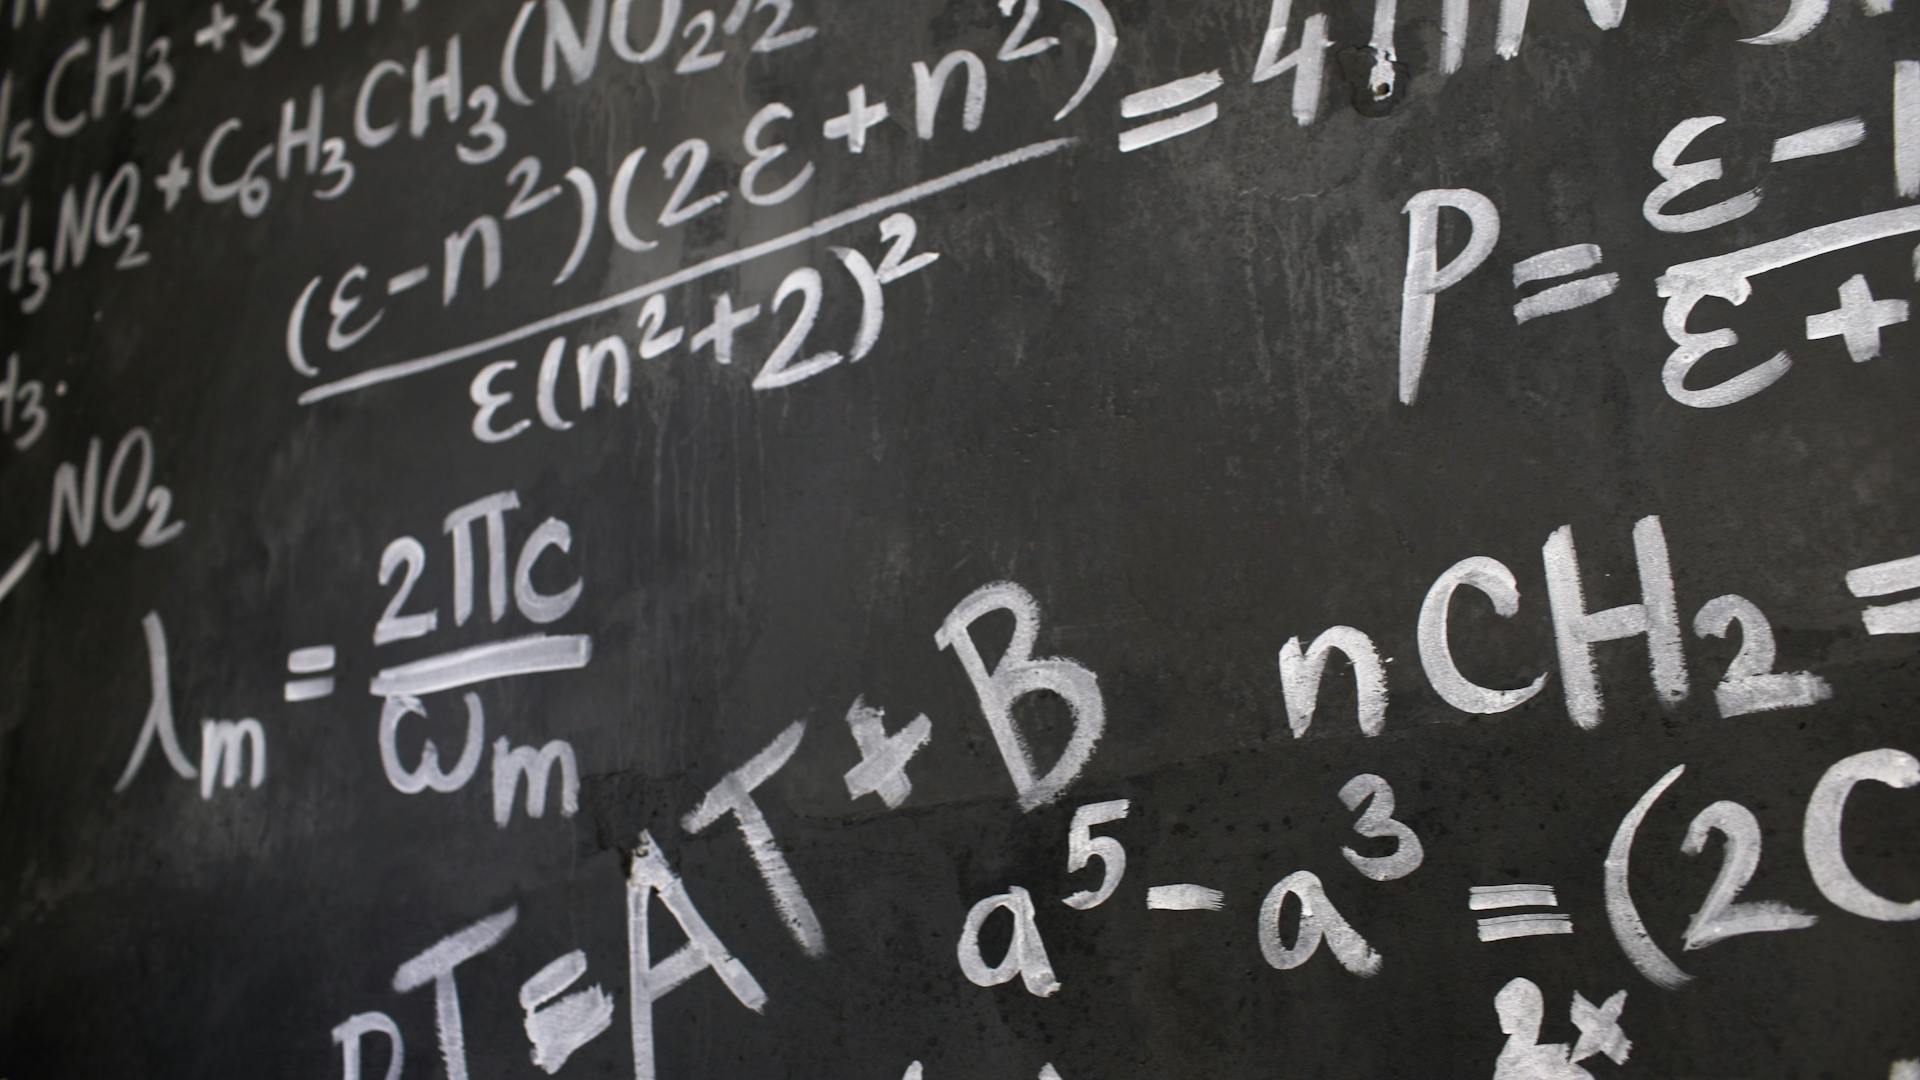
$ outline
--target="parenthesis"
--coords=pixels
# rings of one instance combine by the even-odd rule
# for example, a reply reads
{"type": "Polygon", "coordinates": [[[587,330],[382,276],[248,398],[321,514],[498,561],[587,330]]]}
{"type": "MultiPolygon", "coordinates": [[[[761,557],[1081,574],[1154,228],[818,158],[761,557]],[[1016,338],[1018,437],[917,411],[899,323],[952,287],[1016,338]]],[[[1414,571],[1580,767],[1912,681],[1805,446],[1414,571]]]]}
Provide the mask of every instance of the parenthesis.
{"type": "Polygon", "coordinates": [[[884,322],[884,295],[878,275],[868,259],[861,252],[845,247],[836,246],[829,248],[841,261],[860,289],[862,300],[862,315],[853,346],[848,356],[849,362],[857,362],[869,354],[879,338],[884,322]]]}
{"type": "Polygon", "coordinates": [[[1065,0],[1088,16],[1093,25],[1095,39],[1093,56],[1088,71],[1076,93],[1054,117],[1055,122],[1062,120],[1080,105],[1105,73],[1112,61],[1118,42],[1114,19],[1102,0],[1065,0]]]}
{"type": "Polygon", "coordinates": [[[534,0],[525,0],[511,27],[503,48],[501,60],[501,85],[508,99],[521,106],[532,106],[533,99],[526,94],[519,81],[514,64],[520,45],[534,9],[534,0]]]}
{"type": "Polygon", "coordinates": [[[1780,24],[1771,30],[1762,34],[1740,40],[1743,44],[1762,45],[1782,45],[1798,41],[1820,25],[1827,13],[1828,5],[1825,0],[1793,0],[1780,24]]]}
{"type": "Polygon", "coordinates": [[[1611,929],[1627,957],[1644,976],[1664,989],[1675,990],[1692,981],[1694,977],[1680,969],[1651,937],[1629,893],[1630,853],[1636,834],[1653,806],[1672,784],[1684,774],[1686,766],[1682,763],[1670,770],[1644,793],[1623,818],[1614,836],[1605,861],[1603,879],[1605,904],[1611,929]]]}
{"type": "Polygon", "coordinates": [[[577,270],[583,260],[589,246],[594,228],[598,221],[598,195],[592,176],[583,167],[573,166],[564,176],[575,186],[580,202],[580,224],[574,245],[565,264],[552,284],[558,285],[568,280],[577,270]]]}
{"type": "Polygon", "coordinates": [[[305,287],[290,311],[285,340],[287,354],[290,364],[296,372],[309,377],[316,377],[321,373],[306,361],[301,339],[305,316],[312,297],[323,279],[316,275],[305,287]]]}

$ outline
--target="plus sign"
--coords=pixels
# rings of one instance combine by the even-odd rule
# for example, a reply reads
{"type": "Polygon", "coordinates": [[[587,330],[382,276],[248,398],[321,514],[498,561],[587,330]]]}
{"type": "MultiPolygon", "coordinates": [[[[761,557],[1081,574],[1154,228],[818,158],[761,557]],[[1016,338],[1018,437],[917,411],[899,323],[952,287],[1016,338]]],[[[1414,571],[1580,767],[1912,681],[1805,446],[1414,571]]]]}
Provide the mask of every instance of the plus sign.
{"type": "Polygon", "coordinates": [[[1838,337],[1843,338],[1851,359],[1858,363],[1880,356],[1881,329],[1907,321],[1909,306],[1905,300],[1875,300],[1863,275],[1855,275],[1839,288],[1840,307],[1832,311],[1808,317],[1806,321],[1806,338],[1810,340],[1838,337]]]}
{"type": "Polygon", "coordinates": [[[822,134],[829,139],[845,139],[850,153],[862,154],[866,143],[866,131],[888,118],[888,108],[884,102],[868,106],[865,87],[863,83],[847,92],[848,109],[844,115],[825,121],[822,134]]]}
{"type": "Polygon", "coordinates": [[[155,187],[164,194],[164,210],[169,211],[174,209],[186,188],[192,181],[192,173],[185,167],[183,153],[177,151],[170,160],[166,171],[154,178],[155,187]]]}
{"type": "Polygon", "coordinates": [[[210,19],[207,25],[196,32],[194,39],[196,46],[209,47],[218,52],[222,51],[228,34],[233,31],[238,21],[237,17],[227,13],[222,5],[217,2],[212,5],[210,19]]]}
{"type": "Polygon", "coordinates": [[[730,293],[723,292],[713,303],[713,321],[694,336],[689,345],[691,351],[696,352],[711,345],[716,363],[732,364],[733,350],[737,331],[758,317],[761,308],[758,304],[741,309],[735,309],[730,293]]]}
{"type": "Polygon", "coordinates": [[[894,734],[889,736],[883,727],[884,710],[865,705],[863,698],[857,698],[845,717],[863,760],[846,772],[844,777],[850,798],[856,799],[869,794],[878,795],[889,809],[896,809],[911,795],[912,785],[905,768],[931,736],[931,721],[923,714],[894,734]]]}
{"type": "Polygon", "coordinates": [[[1573,993],[1570,1011],[1572,1021],[1581,1034],[1570,1055],[1570,1063],[1577,1063],[1587,1058],[1603,1054],[1617,1065],[1627,1061],[1633,1045],[1620,1026],[1620,1018],[1627,996],[1627,991],[1618,991],[1597,1007],[1578,992],[1573,993]]]}

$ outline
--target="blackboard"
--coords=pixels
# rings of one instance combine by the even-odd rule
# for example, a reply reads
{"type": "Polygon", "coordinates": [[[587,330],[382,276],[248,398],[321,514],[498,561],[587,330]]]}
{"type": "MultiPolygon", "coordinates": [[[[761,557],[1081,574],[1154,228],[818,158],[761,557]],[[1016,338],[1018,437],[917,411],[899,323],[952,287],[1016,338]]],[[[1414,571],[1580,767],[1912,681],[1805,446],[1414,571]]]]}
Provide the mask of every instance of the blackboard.
{"type": "Polygon", "coordinates": [[[1920,34],[1911,0],[221,0],[4,0],[0,18],[0,1077],[1109,1077],[1920,1077],[1920,424],[1913,304],[1920,245],[1920,34]]]}

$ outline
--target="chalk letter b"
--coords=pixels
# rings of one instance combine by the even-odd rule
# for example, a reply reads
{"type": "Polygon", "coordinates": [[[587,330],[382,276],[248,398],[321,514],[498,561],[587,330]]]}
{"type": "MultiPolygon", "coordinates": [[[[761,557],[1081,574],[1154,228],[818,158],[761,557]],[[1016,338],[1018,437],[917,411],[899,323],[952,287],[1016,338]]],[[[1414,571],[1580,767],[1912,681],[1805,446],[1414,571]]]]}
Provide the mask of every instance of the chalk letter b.
{"type": "Polygon", "coordinates": [[[1104,728],[1104,706],[1094,673],[1070,658],[1032,658],[1040,617],[1038,603],[1024,588],[1008,581],[981,586],[952,610],[934,637],[939,649],[952,648],[967,671],[999,749],[1017,789],[1020,807],[1026,812],[1057,799],[1086,765],[1104,728]],[[1056,764],[1039,776],[1024,738],[1013,722],[1012,705],[1021,698],[1042,689],[1054,692],[1066,701],[1072,713],[1074,732],[1056,764]],[[997,664],[989,671],[971,634],[972,625],[987,614],[1004,609],[1016,620],[1011,639],[997,664]]]}

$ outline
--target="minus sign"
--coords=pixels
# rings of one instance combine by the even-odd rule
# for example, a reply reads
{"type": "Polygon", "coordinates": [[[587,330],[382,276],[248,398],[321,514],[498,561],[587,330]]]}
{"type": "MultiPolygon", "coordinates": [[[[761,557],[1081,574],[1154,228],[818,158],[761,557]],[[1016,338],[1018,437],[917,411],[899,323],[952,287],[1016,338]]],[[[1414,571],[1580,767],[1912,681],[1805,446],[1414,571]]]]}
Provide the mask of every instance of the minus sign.
{"type": "Polygon", "coordinates": [[[1222,909],[1225,897],[1219,890],[1192,884],[1175,884],[1149,887],[1146,904],[1149,910],[1183,911],[1217,911],[1222,909]]]}
{"type": "Polygon", "coordinates": [[[399,294],[409,290],[424,282],[430,275],[430,269],[424,265],[396,275],[389,279],[387,290],[390,296],[399,294]]]}

